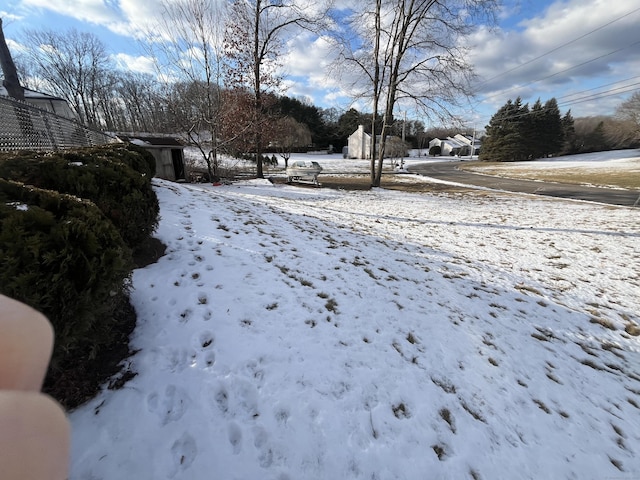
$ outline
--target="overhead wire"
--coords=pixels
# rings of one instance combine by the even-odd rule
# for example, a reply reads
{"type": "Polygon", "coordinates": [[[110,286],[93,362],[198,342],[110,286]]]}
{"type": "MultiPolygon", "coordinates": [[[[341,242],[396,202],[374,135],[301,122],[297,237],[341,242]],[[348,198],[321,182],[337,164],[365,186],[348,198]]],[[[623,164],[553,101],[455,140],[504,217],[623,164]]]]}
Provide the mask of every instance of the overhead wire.
{"type": "MultiPolygon", "coordinates": [[[[636,8],[582,35],[548,51],[532,59],[484,81],[477,85],[479,87],[489,82],[494,79],[519,69],[580,40],[621,20],[639,11],[640,8],[636,8]]],[[[487,96],[475,103],[476,106],[485,101],[496,97],[502,96],[507,92],[528,86],[541,81],[549,79],[566,72],[583,66],[619,52],[634,46],[640,44],[640,40],[626,46],[598,56],[581,63],[544,77],[532,81],[525,84],[516,86],[493,95],[487,96]]],[[[614,90],[619,90],[627,87],[619,87],[619,88],[595,94],[590,98],[582,97],[573,101],[567,100],[561,104],[565,106],[590,100],[627,92],[635,90],[634,89],[626,90],[622,92],[610,93],[614,90]]],[[[623,80],[615,82],[572,94],[567,96],[574,96],[591,90],[595,90],[622,82],[627,80],[623,80]]],[[[633,77],[628,80],[639,77],[633,77]]]]}
{"type": "Polygon", "coordinates": [[[534,58],[490,78],[478,84],[478,87],[487,83],[496,78],[500,77],[532,63],[548,55],[557,51],[582,39],[598,31],[639,11],[640,11],[640,7],[639,7],[592,30],[559,46],[552,49],[534,58]]]}

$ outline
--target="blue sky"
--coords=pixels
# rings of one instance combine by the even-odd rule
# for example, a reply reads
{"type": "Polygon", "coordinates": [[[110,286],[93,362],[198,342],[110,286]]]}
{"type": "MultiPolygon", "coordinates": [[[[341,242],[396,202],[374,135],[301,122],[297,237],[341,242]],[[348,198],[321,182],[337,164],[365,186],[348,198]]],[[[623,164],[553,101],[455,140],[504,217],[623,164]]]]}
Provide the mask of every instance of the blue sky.
{"type": "MultiPolygon", "coordinates": [[[[472,50],[471,59],[480,78],[476,84],[477,97],[465,110],[457,112],[470,125],[485,126],[494,112],[509,99],[521,96],[525,102],[533,103],[539,97],[543,102],[555,96],[563,113],[570,108],[574,117],[613,113],[616,107],[640,87],[640,63],[640,0],[505,0],[497,29],[480,28],[469,40],[472,50]]],[[[46,29],[65,30],[69,28],[91,32],[98,36],[124,67],[140,71],[150,70],[151,62],[146,58],[134,37],[139,19],[150,18],[159,13],[159,0],[0,0],[0,15],[4,21],[5,34],[12,48],[18,48],[25,29],[46,29]]],[[[327,44],[320,39],[301,35],[289,44],[289,51],[283,56],[288,74],[288,95],[307,97],[317,106],[345,109],[351,106],[366,108],[354,103],[339,80],[326,73],[330,56],[327,44]]]]}

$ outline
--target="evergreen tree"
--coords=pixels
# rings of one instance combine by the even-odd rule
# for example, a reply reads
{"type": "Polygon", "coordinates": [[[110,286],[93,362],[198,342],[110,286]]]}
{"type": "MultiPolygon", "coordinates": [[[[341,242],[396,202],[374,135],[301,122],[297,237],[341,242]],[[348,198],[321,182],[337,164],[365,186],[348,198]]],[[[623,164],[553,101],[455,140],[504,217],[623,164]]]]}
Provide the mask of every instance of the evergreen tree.
{"type": "Polygon", "coordinates": [[[491,119],[489,125],[485,126],[486,134],[483,143],[480,159],[486,161],[518,161],[528,158],[528,147],[525,141],[527,116],[529,115],[529,109],[528,104],[523,105],[520,96],[514,101],[510,100],[502,107],[498,111],[491,119]]]}
{"type": "Polygon", "coordinates": [[[492,161],[514,161],[531,160],[561,153],[566,129],[569,133],[573,125],[573,120],[570,115],[563,121],[561,117],[556,99],[552,98],[544,104],[538,99],[531,108],[518,97],[515,101],[509,100],[492,118],[486,129],[486,136],[483,142],[481,160],[492,161]]]}
{"type": "Polygon", "coordinates": [[[547,141],[548,132],[546,126],[546,112],[539,97],[531,109],[527,124],[528,128],[526,133],[527,139],[527,143],[529,154],[532,159],[543,157],[544,146],[547,141]]]}
{"type": "Polygon", "coordinates": [[[571,112],[571,110],[568,110],[562,119],[563,140],[563,148],[561,153],[566,154],[572,154],[577,152],[576,137],[574,122],[571,112]]]}
{"type": "Polygon", "coordinates": [[[562,120],[557,102],[555,98],[552,98],[544,104],[544,140],[541,144],[541,151],[544,157],[560,153],[563,145],[564,135],[562,120]]]}

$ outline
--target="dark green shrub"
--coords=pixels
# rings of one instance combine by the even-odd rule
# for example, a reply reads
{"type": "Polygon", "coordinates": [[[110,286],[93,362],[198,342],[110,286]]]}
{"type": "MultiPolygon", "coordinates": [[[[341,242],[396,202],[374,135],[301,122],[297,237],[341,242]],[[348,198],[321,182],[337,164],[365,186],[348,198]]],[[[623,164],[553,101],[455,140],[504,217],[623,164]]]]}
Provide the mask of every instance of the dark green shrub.
{"type": "Polygon", "coordinates": [[[128,144],[118,144],[99,147],[52,153],[23,152],[0,159],[0,177],[38,187],[57,191],[93,201],[116,226],[125,242],[132,248],[147,239],[153,232],[157,224],[159,209],[157,198],[151,184],[155,162],[151,154],[138,147],[128,144]]]}
{"type": "Polygon", "coordinates": [[[0,179],[0,292],[36,308],[47,316],[55,328],[57,338],[51,367],[54,373],[70,361],[81,362],[79,357],[91,358],[114,340],[114,325],[113,314],[118,299],[126,293],[129,275],[132,268],[131,252],[112,223],[92,202],[66,195],[0,179]]]}

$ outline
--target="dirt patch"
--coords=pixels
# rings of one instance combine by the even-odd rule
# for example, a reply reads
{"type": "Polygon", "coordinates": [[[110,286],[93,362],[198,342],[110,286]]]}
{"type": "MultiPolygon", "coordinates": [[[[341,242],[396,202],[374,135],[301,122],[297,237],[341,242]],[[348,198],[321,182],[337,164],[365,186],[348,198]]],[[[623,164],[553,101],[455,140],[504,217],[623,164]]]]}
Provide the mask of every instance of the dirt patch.
{"type": "Polygon", "coordinates": [[[133,252],[133,257],[136,268],[143,268],[146,266],[156,262],[165,254],[166,246],[159,239],[150,237],[133,252]]]}
{"type": "MultiPolygon", "coordinates": [[[[433,182],[422,182],[416,181],[413,175],[396,174],[391,173],[387,174],[383,174],[381,181],[381,188],[417,193],[424,192],[468,192],[474,189],[433,182]]],[[[339,175],[323,174],[319,178],[322,188],[327,188],[352,191],[357,190],[367,190],[371,189],[370,174],[359,174],[339,175]]],[[[304,188],[319,188],[311,184],[301,183],[294,183],[294,185],[304,188]]],[[[272,178],[271,182],[283,184],[286,183],[286,179],[272,178]]]]}
{"type": "Polygon", "coordinates": [[[488,162],[466,162],[458,167],[462,170],[488,175],[499,176],[507,178],[540,181],[613,188],[636,189],[640,188],[640,171],[637,167],[616,169],[610,168],[591,168],[587,166],[576,168],[558,168],[546,169],[533,166],[529,167],[520,163],[516,164],[488,162]]]}

